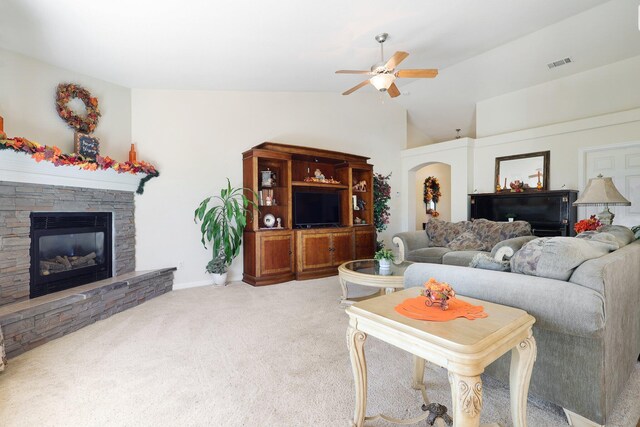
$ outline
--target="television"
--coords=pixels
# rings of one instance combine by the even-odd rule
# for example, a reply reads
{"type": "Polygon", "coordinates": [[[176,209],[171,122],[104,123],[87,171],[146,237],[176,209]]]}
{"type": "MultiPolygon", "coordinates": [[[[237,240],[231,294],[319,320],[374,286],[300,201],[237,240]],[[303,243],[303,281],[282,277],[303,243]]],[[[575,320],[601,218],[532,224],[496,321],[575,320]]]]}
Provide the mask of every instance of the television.
{"type": "Polygon", "coordinates": [[[293,202],[293,209],[294,215],[293,222],[295,227],[331,226],[340,224],[340,197],[338,193],[332,192],[321,192],[299,191],[294,193],[293,202]]]}

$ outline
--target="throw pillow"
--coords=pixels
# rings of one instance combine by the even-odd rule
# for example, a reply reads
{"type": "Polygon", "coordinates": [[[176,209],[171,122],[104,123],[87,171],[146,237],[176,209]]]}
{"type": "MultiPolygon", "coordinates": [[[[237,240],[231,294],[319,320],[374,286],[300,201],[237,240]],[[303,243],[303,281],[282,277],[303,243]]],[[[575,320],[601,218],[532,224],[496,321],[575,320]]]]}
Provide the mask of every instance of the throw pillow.
{"type": "Polygon", "coordinates": [[[477,219],[473,221],[472,230],[480,240],[484,242],[485,245],[483,250],[487,251],[491,251],[494,246],[501,241],[517,237],[526,236],[531,236],[531,227],[529,223],[525,221],[503,222],[497,222],[484,219],[477,219]]]}
{"type": "Polygon", "coordinates": [[[425,230],[427,235],[429,238],[431,247],[445,247],[458,236],[469,229],[471,223],[468,221],[463,221],[454,223],[431,218],[426,224],[425,230]]]}
{"type": "Polygon", "coordinates": [[[613,235],[603,236],[604,233],[595,233],[601,235],[592,239],[567,237],[548,237],[535,239],[525,244],[510,260],[511,271],[517,273],[566,281],[569,279],[574,270],[585,261],[603,256],[619,247],[613,235]]]}
{"type": "Polygon", "coordinates": [[[485,245],[476,235],[469,231],[466,231],[458,236],[447,244],[447,247],[455,251],[464,250],[482,250],[485,245]]]}
{"type": "Polygon", "coordinates": [[[497,261],[492,257],[484,253],[480,253],[475,255],[471,262],[470,261],[469,267],[473,268],[477,268],[498,271],[510,271],[510,265],[509,261],[497,261]]]}
{"type": "Polygon", "coordinates": [[[634,232],[630,229],[624,226],[620,225],[606,225],[601,227],[596,231],[603,233],[608,233],[614,236],[618,243],[620,248],[634,241],[636,237],[635,238],[634,232]]]}

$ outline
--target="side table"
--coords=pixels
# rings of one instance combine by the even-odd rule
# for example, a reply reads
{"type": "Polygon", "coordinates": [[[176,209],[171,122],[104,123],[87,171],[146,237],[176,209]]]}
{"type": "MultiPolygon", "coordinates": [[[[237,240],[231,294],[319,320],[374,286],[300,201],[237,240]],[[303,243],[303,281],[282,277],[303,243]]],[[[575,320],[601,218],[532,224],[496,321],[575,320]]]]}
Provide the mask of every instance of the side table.
{"type": "Polygon", "coordinates": [[[362,427],[366,420],[382,418],[395,423],[416,423],[427,418],[428,414],[411,420],[400,420],[384,415],[366,417],[367,385],[367,367],[363,348],[368,334],[415,355],[413,387],[424,392],[424,364],[425,360],[448,369],[453,406],[450,414],[456,427],[475,427],[479,425],[482,402],[482,383],[480,375],[488,365],[507,352],[511,350],[510,393],[512,419],[515,427],[525,427],[527,397],[531,374],[536,355],[536,344],[531,332],[535,319],[522,310],[470,298],[457,297],[474,305],[482,305],[489,316],[482,319],[470,320],[461,318],[445,322],[433,322],[410,319],[397,313],[393,308],[407,298],[420,295],[420,288],[411,288],[373,299],[359,302],[346,309],[350,319],[347,337],[355,384],[356,401],[352,426],[362,427]]]}

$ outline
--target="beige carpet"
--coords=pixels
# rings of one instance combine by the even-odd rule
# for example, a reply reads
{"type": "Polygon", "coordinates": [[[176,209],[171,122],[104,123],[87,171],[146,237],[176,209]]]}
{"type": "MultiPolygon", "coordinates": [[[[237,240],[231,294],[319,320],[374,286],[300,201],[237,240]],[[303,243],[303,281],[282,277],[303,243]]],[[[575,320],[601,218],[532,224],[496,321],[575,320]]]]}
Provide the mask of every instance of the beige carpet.
{"type": "MultiPolygon", "coordinates": [[[[225,288],[202,287],[172,292],[12,359],[0,379],[0,426],[346,426],[352,414],[353,402],[352,376],[345,341],[347,317],[338,302],[340,291],[337,277],[257,288],[236,282],[225,288]]],[[[420,415],[420,396],[410,387],[411,363],[410,355],[370,338],[366,347],[369,370],[369,414],[383,412],[400,417],[420,415]]],[[[498,422],[505,426],[510,425],[507,387],[485,377],[483,422],[498,422]]],[[[640,395],[640,367],[637,367],[629,386],[620,401],[620,410],[611,426],[634,426],[640,414],[637,400],[640,395]]],[[[558,407],[534,401],[529,403],[529,426],[536,427],[567,425],[558,407]]],[[[429,367],[426,376],[432,400],[450,405],[449,387],[444,369],[429,367]]],[[[378,421],[370,426],[387,426],[386,422],[378,421]]]]}

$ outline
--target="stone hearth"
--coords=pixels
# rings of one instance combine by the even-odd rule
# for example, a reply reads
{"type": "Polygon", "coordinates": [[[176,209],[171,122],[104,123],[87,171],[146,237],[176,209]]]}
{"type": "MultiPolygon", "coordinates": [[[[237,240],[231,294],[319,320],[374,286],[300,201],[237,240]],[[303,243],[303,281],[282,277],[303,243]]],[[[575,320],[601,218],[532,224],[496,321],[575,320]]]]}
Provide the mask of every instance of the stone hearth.
{"type": "Polygon", "coordinates": [[[172,290],[174,268],[140,272],[135,271],[135,245],[134,192],[142,176],[105,171],[84,171],[68,167],[55,167],[51,164],[38,164],[28,157],[17,153],[0,152],[0,272],[0,337],[4,336],[4,347],[10,359],[30,349],[172,290]],[[113,219],[113,265],[111,278],[30,299],[30,242],[31,212],[111,212],[113,219]]]}

